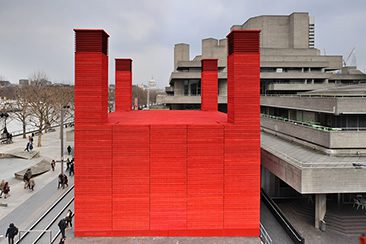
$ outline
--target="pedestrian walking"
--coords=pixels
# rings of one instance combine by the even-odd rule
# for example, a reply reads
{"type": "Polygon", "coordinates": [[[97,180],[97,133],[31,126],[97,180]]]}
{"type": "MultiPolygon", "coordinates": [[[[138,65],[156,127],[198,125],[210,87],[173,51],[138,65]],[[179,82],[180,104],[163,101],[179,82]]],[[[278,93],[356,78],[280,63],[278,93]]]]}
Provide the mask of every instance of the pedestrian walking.
{"type": "Polygon", "coordinates": [[[29,150],[30,142],[27,142],[26,146],[27,147],[23,150],[29,152],[29,150]]]}
{"type": "Polygon", "coordinates": [[[5,182],[3,189],[4,197],[5,199],[10,196],[9,191],[10,193],[10,187],[8,182],[5,182]]]}
{"type": "Polygon", "coordinates": [[[25,190],[28,186],[29,187],[30,180],[32,176],[32,172],[30,168],[28,168],[23,177],[23,180],[25,184],[24,183],[24,188],[25,190]]]}
{"type": "Polygon", "coordinates": [[[57,186],[58,190],[60,187],[64,188],[63,179],[63,174],[59,174],[58,179],[58,188],[57,186]]]}
{"type": "Polygon", "coordinates": [[[69,174],[70,178],[73,174],[74,176],[74,163],[71,163],[70,165],[69,174]]]}
{"type": "Polygon", "coordinates": [[[66,170],[66,171],[70,170],[70,161],[68,157],[66,161],[66,167],[67,165],[66,170]]]}
{"type": "Polygon", "coordinates": [[[67,227],[70,225],[71,228],[72,226],[73,212],[69,209],[68,211],[65,220],[66,218],[67,227]]]}
{"type": "Polygon", "coordinates": [[[66,175],[64,173],[63,178],[63,182],[64,188],[65,186],[68,187],[68,179],[66,175]]]}
{"type": "Polygon", "coordinates": [[[51,162],[51,166],[53,172],[55,170],[55,166],[56,164],[55,160],[52,160],[51,162]]]}
{"type": "Polygon", "coordinates": [[[65,218],[63,218],[59,221],[58,225],[62,235],[62,238],[66,238],[65,234],[65,230],[67,226],[67,222],[66,222],[65,218]]]}
{"type": "Polygon", "coordinates": [[[35,181],[32,179],[30,179],[29,182],[29,189],[33,191],[34,191],[35,181]]]}
{"type": "Polygon", "coordinates": [[[12,223],[11,223],[8,228],[6,233],[5,237],[8,237],[8,243],[10,244],[14,244],[14,238],[18,233],[18,228],[12,223]]]}
{"type": "Polygon", "coordinates": [[[0,184],[0,199],[2,197],[4,185],[5,185],[5,180],[3,179],[0,184]]]}
{"type": "Polygon", "coordinates": [[[67,149],[68,155],[72,155],[71,154],[72,149],[70,145],[68,145],[67,149]]]}
{"type": "Polygon", "coordinates": [[[33,148],[33,142],[30,142],[29,147],[29,152],[32,152],[33,148]]]}

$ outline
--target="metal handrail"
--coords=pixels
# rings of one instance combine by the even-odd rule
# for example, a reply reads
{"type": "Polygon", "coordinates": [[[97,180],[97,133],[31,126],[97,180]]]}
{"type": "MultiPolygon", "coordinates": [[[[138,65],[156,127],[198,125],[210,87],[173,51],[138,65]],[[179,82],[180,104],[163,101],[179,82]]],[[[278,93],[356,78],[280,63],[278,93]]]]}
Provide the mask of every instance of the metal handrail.
{"type": "Polygon", "coordinates": [[[261,197],[264,202],[269,209],[284,229],[289,236],[295,243],[304,244],[305,244],[305,240],[292,225],[285,216],[279,208],[273,201],[273,200],[269,198],[262,188],[261,189],[261,197]]]}
{"type": "MultiPolygon", "coordinates": [[[[51,241],[50,244],[54,243],[58,237],[61,233],[61,232],[59,229],[51,241]]],[[[73,217],[76,215],[74,214],[71,216],[73,217]]],[[[73,198],[74,200],[74,197],[73,198]]]]}
{"type": "MultiPolygon", "coordinates": [[[[56,221],[62,214],[70,205],[74,200],[74,196],[65,206],[52,220],[46,227],[45,230],[46,228],[46,230],[50,228],[52,224],[54,224],[56,221]]],[[[44,234],[44,232],[40,234],[35,240],[32,244],[36,244],[42,237],[44,234]]],[[[52,242],[52,238],[50,238],[50,243],[52,242]]]]}
{"type": "Polygon", "coordinates": [[[19,233],[19,239],[20,237],[22,232],[42,232],[43,235],[45,232],[49,232],[50,236],[50,243],[52,240],[52,230],[46,230],[48,229],[44,230],[32,230],[28,229],[30,230],[20,230],[19,233]]]}
{"type": "MultiPolygon", "coordinates": [[[[34,229],[49,213],[61,202],[72,189],[74,189],[74,185],[72,185],[55,203],[37,220],[32,225],[29,229],[30,230],[34,229]]],[[[21,238],[19,235],[19,240],[15,243],[17,244],[21,242],[29,233],[30,232],[25,232],[25,233],[21,238]]]]}
{"type": "Polygon", "coordinates": [[[263,225],[260,222],[260,237],[264,244],[272,244],[272,240],[270,236],[263,225]]]}
{"type": "Polygon", "coordinates": [[[314,123],[306,122],[295,120],[290,119],[277,116],[270,115],[261,113],[260,116],[266,118],[274,119],[276,120],[288,122],[296,125],[300,125],[305,126],[310,128],[319,130],[324,131],[336,132],[339,131],[365,131],[366,129],[366,127],[332,127],[324,126],[314,123]]]}

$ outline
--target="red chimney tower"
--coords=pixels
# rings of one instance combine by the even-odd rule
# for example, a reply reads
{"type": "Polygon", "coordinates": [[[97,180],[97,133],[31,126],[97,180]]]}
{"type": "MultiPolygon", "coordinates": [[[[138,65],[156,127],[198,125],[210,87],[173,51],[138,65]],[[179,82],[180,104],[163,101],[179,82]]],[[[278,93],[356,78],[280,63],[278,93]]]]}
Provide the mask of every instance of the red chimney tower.
{"type": "Polygon", "coordinates": [[[115,112],[127,111],[131,111],[132,103],[132,59],[120,59],[116,58],[115,61],[115,112]]]}
{"type": "Polygon", "coordinates": [[[201,62],[202,69],[201,76],[201,110],[204,111],[217,111],[218,109],[218,60],[216,59],[202,59],[201,62]]]}

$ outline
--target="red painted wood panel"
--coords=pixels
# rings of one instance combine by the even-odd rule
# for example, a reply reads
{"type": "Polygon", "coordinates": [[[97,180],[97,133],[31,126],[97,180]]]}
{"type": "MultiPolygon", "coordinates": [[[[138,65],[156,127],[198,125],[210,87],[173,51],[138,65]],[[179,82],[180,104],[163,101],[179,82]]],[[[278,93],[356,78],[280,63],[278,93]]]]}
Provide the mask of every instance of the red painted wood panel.
{"type": "Polygon", "coordinates": [[[125,111],[130,111],[132,107],[132,60],[130,59],[115,59],[115,110],[116,112],[125,111]]]}
{"type": "Polygon", "coordinates": [[[93,33],[89,30],[78,37],[76,30],[75,79],[75,109],[75,236],[259,236],[259,181],[260,177],[259,84],[259,51],[258,32],[248,31],[236,31],[229,35],[228,80],[228,116],[217,111],[217,65],[213,62],[203,63],[202,81],[203,79],[203,111],[130,111],[131,106],[129,97],[131,74],[128,70],[131,66],[121,64],[116,66],[116,95],[119,100],[118,111],[107,115],[108,85],[107,80],[108,63],[106,35],[99,33],[93,33]],[[78,49],[78,43],[83,46],[78,49]]]}
{"type": "Polygon", "coordinates": [[[217,65],[218,61],[217,59],[202,59],[201,62],[202,71],[201,74],[201,110],[206,111],[217,111],[218,107],[218,69],[217,65]]]}

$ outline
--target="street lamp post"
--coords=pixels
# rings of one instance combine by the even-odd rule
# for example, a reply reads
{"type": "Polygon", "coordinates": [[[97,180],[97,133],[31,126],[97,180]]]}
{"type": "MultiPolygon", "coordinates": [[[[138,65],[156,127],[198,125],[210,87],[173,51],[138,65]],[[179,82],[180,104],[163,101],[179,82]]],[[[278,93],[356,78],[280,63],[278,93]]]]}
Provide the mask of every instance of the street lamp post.
{"type": "Polygon", "coordinates": [[[150,109],[150,89],[153,87],[155,87],[156,83],[154,79],[153,78],[148,82],[147,93],[147,109],[150,109]]]}
{"type": "Polygon", "coordinates": [[[64,120],[64,114],[66,109],[70,107],[68,106],[64,106],[61,108],[60,129],[61,145],[61,173],[63,176],[64,172],[64,143],[63,139],[64,133],[63,134],[64,120]]]}

